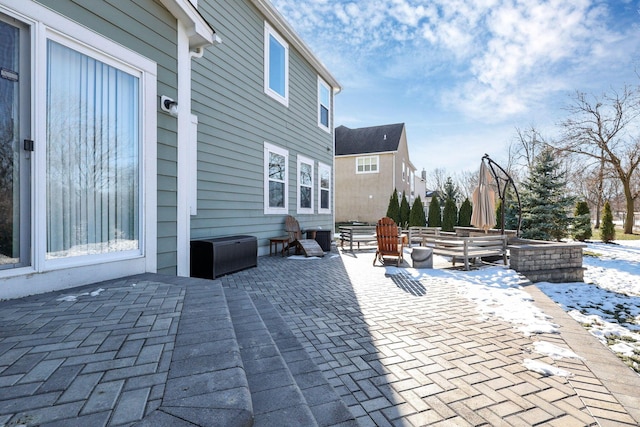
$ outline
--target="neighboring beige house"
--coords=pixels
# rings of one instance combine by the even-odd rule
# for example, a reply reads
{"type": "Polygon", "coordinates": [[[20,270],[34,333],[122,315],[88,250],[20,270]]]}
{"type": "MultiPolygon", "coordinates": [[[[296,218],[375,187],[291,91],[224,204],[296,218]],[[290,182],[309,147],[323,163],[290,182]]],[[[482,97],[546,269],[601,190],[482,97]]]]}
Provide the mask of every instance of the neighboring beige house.
{"type": "Polygon", "coordinates": [[[416,176],[416,169],[410,161],[405,127],[403,123],[352,129],[342,126],[335,128],[335,222],[361,222],[374,223],[386,214],[390,196],[396,188],[400,196],[404,190],[411,206],[414,198],[416,176]]]}

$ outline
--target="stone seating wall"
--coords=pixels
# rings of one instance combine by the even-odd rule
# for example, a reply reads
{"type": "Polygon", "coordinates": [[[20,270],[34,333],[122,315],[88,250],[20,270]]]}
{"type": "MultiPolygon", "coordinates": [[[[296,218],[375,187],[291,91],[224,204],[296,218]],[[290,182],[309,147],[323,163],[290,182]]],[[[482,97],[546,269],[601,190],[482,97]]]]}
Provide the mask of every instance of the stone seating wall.
{"type": "Polygon", "coordinates": [[[550,242],[520,239],[510,239],[508,248],[510,253],[510,268],[522,274],[534,283],[543,281],[555,283],[582,282],[584,270],[582,265],[583,249],[587,245],[577,242],[566,243],[560,242],[550,242]]]}

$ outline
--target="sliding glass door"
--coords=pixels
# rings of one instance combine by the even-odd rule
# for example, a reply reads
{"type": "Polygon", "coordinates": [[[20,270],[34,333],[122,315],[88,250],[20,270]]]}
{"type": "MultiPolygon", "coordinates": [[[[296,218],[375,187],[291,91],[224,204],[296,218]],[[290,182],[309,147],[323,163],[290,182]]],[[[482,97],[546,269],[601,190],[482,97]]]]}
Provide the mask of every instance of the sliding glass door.
{"type": "Polygon", "coordinates": [[[30,199],[31,184],[30,179],[31,144],[29,140],[30,125],[29,84],[30,75],[29,68],[29,37],[28,28],[15,20],[0,14],[0,269],[16,268],[30,265],[31,218],[30,199]]]}
{"type": "Polygon", "coordinates": [[[140,131],[139,78],[50,39],[47,45],[47,202],[47,259],[54,259],[128,251],[138,251],[140,238],[140,131]]]}

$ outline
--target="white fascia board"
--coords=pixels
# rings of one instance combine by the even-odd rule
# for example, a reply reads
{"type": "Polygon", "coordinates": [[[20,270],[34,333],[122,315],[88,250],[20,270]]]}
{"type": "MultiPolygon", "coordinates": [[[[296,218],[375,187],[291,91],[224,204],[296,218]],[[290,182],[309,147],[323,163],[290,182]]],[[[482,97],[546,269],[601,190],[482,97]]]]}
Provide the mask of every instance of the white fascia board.
{"type": "Polygon", "coordinates": [[[215,32],[194,6],[189,0],[159,0],[162,5],[177,19],[182,22],[189,38],[189,49],[196,49],[208,46],[213,45],[216,40],[215,32]]]}
{"type": "Polygon", "coordinates": [[[273,27],[306,59],[320,76],[332,87],[334,94],[338,93],[342,90],[342,86],[319,59],[315,56],[311,50],[285,19],[272,5],[268,0],[250,0],[266,18],[273,27]]]}
{"type": "Polygon", "coordinates": [[[393,154],[397,154],[397,151],[385,151],[383,152],[375,152],[357,153],[342,155],[335,155],[334,157],[338,158],[347,157],[364,157],[376,155],[393,154]]]}

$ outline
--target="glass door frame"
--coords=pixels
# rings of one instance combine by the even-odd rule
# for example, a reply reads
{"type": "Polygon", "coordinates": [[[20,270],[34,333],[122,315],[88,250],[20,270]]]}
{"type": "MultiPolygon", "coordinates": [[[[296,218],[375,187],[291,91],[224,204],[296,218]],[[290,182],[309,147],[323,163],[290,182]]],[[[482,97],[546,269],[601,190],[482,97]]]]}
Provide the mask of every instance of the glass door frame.
{"type": "Polygon", "coordinates": [[[6,75],[10,78],[17,78],[18,90],[18,136],[13,138],[17,149],[13,154],[19,156],[17,179],[18,194],[12,196],[19,206],[17,211],[14,207],[14,220],[18,221],[17,233],[18,255],[17,262],[0,265],[0,271],[33,266],[33,251],[32,232],[34,224],[32,216],[32,196],[33,192],[31,166],[32,152],[26,150],[25,140],[31,140],[32,130],[31,85],[32,78],[31,73],[31,39],[32,27],[23,21],[0,12],[0,22],[18,29],[18,59],[16,76],[6,75]]]}

